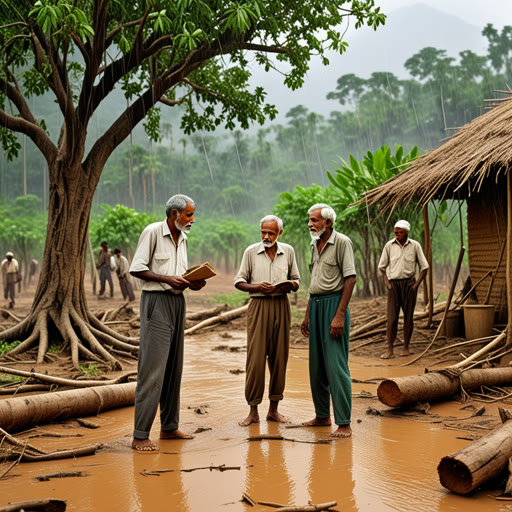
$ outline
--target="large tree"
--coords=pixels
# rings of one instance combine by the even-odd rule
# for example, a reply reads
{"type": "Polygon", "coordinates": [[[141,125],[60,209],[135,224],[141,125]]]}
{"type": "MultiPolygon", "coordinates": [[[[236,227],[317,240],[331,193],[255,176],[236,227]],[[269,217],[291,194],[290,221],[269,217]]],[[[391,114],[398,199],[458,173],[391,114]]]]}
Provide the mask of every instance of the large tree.
{"type": "Polygon", "coordinates": [[[40,279],[30,314],[17,326],[0,333],[0,339],[23,339],[15,351],[20,352],[39,343],[37,360],[42,362],[47,349],[49,332],[69,347],[74,365],[78,366],[80,357],[105,359],[114,367],[120,366],[108,348],[130,350],[137,341],[120,335],[100,323],[88,310],[84,289],[84,273],[91,202],[103,168],[110,155],[144,118],[146,131],[153,140],[159,139],[160,106],[183,105],[182,126],[188,134],[195,129],[210,130],[221,124],[230,129],[274,117],[276,109],[265,101],[265,93],[261,87],[250,88],[251,67],[280,68],[286,85],[294,90],[302,85],[311,58],[317,54],[328,65],[326,50],[344,51],[343,26],[346,17],[351,16],[357,28],[365,24],[376,28],[385,18],[371,0],[238,0],[0,0],[0,134],[7,157],[15,157],[19,148],[15,134],[24,134],[34,142],[49,165],[49,208],[45,250],[40,279]],[[30,96],[51,93],[59,109],[62,122],[58,136],[53,139],[31,109],[30,96]],[[94,140],[88,140],[88,126],[94,114],[101,109],[115,88],[124,91],[128,106],[122,111],[112,111],[103,133],[94,140]]]}

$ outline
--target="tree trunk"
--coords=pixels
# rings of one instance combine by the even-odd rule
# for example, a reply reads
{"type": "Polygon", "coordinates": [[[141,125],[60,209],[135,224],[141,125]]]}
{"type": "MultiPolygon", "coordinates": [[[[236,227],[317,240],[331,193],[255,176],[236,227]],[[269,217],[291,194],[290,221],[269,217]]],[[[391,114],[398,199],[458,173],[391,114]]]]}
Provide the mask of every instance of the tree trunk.
{"type": "Polygon", "coordinates": [[[499,475],[506,466],[512,454],[512,421],[509,420],[499,427],[455,453],[442,458],[438,467],[438,471],[441,484],[446,488],[458,494],[467,494],[486,481],[499,475]]]}
{"type": "Polygon", "coordinates": [[[105,326],[89,312],[86,299],[84,285],[89,218],[93,195],[100,173],[96,171],[92,178],[79,163],[73,167],[68,163],[58,161],[50,170],[49,213],[44,254],[40,276],[30,313],[20,324],[0,333],[0,338],[9,341],[24,339],[22,343],[8,353],[12,355],[20,354],[39,342],[37,362],[41,364],[48,349],[50,333],[53,342],[59,343],[70,349],[73,365],[78,368],[80,353],[88,359],[108,362],[112,368],[120,369],[120,364],[101,343],[105,343],[122,350],[137,344],[139,340],[121,335],[105,326]]]}
{"type": "Polygon", "coordinates": [[[455,377],[449,376],[443,373],[431,372],[426,374],[388,379],[381,382],[377,390],[378,399],[384,404],[393,407],[405,405],[417,402],[428,402],[448,397],[456,393],[462,385],[463,389],[469,390],[484,386],[505,386],[512,385],[512,368],[492,368],[488,369],[476,369],[468,370],[455,377]]]}
{"type": "Polygon", "coordinates": [[[57,420],[63,420],[74,417],[96,415],[101,411],[114,408],[133,405],[135,397],[136,382],[132,383],[93,387],[85,389],[71,390],[0,400],[0,427],[8,432],[14,432],[30,428],[57,420]]]}

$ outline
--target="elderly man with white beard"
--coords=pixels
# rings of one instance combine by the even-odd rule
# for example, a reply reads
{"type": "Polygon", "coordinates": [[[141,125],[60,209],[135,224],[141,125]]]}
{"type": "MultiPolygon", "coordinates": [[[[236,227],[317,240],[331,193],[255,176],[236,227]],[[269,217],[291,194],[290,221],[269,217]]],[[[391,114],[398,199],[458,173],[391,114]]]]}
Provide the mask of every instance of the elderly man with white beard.
{"type": "Polygon", "coordinates": [[[332,398],[335,424],[339,427],[330,435],[339,438],[350,437],[352,433],[351,428],[351,378],[348,364],[349,346],[350,315],[348,306],[356,280],[356,275],[352,243],[348,237],[335,231],[333,227],[337,215],[329,205],[321,203],[313,205],[308,211],[312,250],[310,295],[305,316],[301,326],[302,335],[309,338],[309,362],[310,382],[316,415],[313,420],[303,423],[304,426],[318,426],[331,425],[330,402],[332,398]]]}
{"type": "Polygon", "coordinates": [[[187,233],[194,222],[195,203],[186,195],[174,195],[166,203],[166,221],[149,224],[142,233],[130,269],[130,274],[143,280],[140,308],[140,344],[135,402],[135,416],[132,448],[139,451],[154,451],[159,449],[149,438],[150,431],[160,404],[160,439],[188,439],[194,437],[179,431],[180,390],[183,365],[185,314],[185,300],[183,294],[184,289],[199,290],[205,286],[205,280],[189,281],[182,277],[187,268],[187,233]]]}
{"type": "Polygon", "coordinates": [[[251,245],[245,250],[239,271],[234,280],[235,287],[250,294],[247,322],[247,350],[245,396],[250,409],[249,415],[238,425],[245,426],[259,422],[258,406],[262,401],[265,384],[265,368],[267,359],[270,373],[269,394],[270,403],[266,419],[270,421],[287,422],[286,418],[278,412],[278,404],[283,398],[289,347],[289,338],[291,315],[287,293],[298,290],[300,277],[293,247],[287,244],[277,241],[283,232],[283,224],[281,219],[271,214],[260,220],[261,242],[251,245]]]}

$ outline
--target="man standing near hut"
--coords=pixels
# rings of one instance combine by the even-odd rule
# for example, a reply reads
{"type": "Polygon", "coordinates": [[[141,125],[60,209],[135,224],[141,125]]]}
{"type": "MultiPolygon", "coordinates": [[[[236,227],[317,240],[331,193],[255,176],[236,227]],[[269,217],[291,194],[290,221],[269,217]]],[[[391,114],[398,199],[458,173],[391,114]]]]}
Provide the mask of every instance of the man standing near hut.
{"type": "Polygon", "coordinates": [[[270,373],[269,396],[270,403],[266,419],[270,421],[287,422],[286,418],[278,412],[278,404],[283,397],[289,348],[289,338],[291,315],[287,293],[298,290],[300,278],[294,250],[290,245],[276,242],[283,232],[283,224],[281,219],[273,215],[269,215],[260,220],[261,242],[248,247],[244,253],[239,271],[234,280],[235,287],[250,294],[247,322],[247,350],[245,396],[250,408],[249,416],[238,424],[245,426],[259,422],[258,405],[262,402],[265,384],[265,370],[267,359],[270,373]]]}
{"type": "Polygon", "coordinates": [[[141,451],[154,451],[159,449],[149,438],[150,431],[160,404],[160,439],[189,439],[195,437],[179,431],[180,390],[183,365],[185,317],[185,300],[183,294],[184,289],[199,290],[205,286],[205,280],[189,281],[182,276],[187,268],[187,233],[194,222],[195,203],[186,195],[174,195],[166,203],[166,221],[149,224],[142,233],[130,269],[130,274],[143,280],[140,308],[140,345],[135,403],[135,426],[133,434],[132,448],[141,451]]]}
{"type": "Polygon", "coordinates": [[[301,331],[304,336],[309,338],[309,362],[310,382],[316,416],[313,420],[303,423],[304,426],[318,426],[331,425],[330,410],[330,402],[332,398],[335,422],[339,427],[330,436],[342,438],[351,436],[351,378],[348,364],[349,346],[350,315],[348,306],[356,280],[356,275],[352,243],[348,237],[335,231],[333,227],[336,217],[334,210],[326,204],[316,204],[308,210],[312,249],[310,295],[305,316],[301,326],[301,331]]]}
{"type": "Polygon", "coordinates": [[[420,244],[416,241],[409,238],[410,224],[404,220],[400,220],[395,224],[394,229],[395,238],[386,244],[380,259],[378,267],[382,273],[385,285],[388,290],[387,311],[387,352],[381,355],[381,359],[389,359],[394,357],[393,347],[397,334],[397,330],[400,308],[403,310],[404,322],[404,345],[400,356],[410,356],[409,345],[413,330],[413,320],[418,288],[425,277],[429,266],[420,244]],[[415,279],[417,265],[420,271],[418,278],[415,279]]]}

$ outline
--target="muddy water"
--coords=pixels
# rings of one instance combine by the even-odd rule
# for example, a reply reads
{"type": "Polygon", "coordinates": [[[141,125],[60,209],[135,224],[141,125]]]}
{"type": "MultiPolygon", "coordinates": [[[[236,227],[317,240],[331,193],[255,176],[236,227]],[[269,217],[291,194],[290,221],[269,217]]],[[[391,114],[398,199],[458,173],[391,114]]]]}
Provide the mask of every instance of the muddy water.
{"type": "MultiPolygon", "coordinates": [[[[485,491],[469,498],[454,495],[444,490],[439,483],[436,468],[442,456],[462,448],[468,441],[456,439],[460,432],[441,429],[438,424],[401,419],[366,415],[367,406],[384,407],[374,400],[355,398],[353,416],[354,437],[325,444],[272,440],[248,442],[246,437],[264,433],[279,434],[297,441],[329,439],[330,427],[289,429],[279,424],[264,421],[248,428],[239,427],[236,422],[244,417],[248,409],[243,398],[244,374],[232,374],[229,370],[244,369],[245,352],[225,352],[211,350],[221,344],[243,347],[246,339],[234,332],[231,339],[203,335],[187,339],[186,362],[182,393],[182,430],[189,432],[207,428],[190,441],[159,441],[160,452],[148,454],[137,453],[130,449],[133,409],[128,408],[107,412],[91,419],[102,427],[96,430],[84,429],[72,421],[65,425],[48,425],[44,429],[63,434],[84,434],[79,438],[59,439],[37,438],[32,443],[46,450],[75,447],[97,442],[108,443],[108,448],[94,456],[64,461],[19,465],[9,473],[14,477],[0,481],[0,506],[10,502],[51,497],[67,500],[69,511],[117,512],[154,511],[225,511],[274,510],[260,505],[252,508],[240,501],[244,491],[256,500],[287,504],[338,502],[337,510],[350,511],[503,511],[512,510],[512,505],[496,501],[485,491]],[[42,482],[34,481],[35,476],[62,471],[87,471],[91,476],[58,479],[42,482]],[[171,470],[156,476],[144,476],[144,470],[171,470]],[[221,465],[237,468],[221,472],[208,467],[221,465]]],[[[291,353],[285,401],[281,411],[296,422],[310,419],[314,413],[310,397],[306,350],[293,349],[291,353]]],[[[369,361],[352,360],[352,376],[361,380],[418,373],[419,368],[368,366],[369,361]]],[[[434,405],[432,411],[461,417],[467,415],[458,404],[434,405]]],[[[365,383],[353,385],[354,395],[363,391],[376,392],[376,384],[365,383]]],[[[151,437],[156,440],[159,426],[157,421],[151,437]]],[[[267,403],[265,399],[260,412],[263,421],[267,403]]],[[[0,473],[5,470],[7,464],[1,464],[0,473]]]]}

